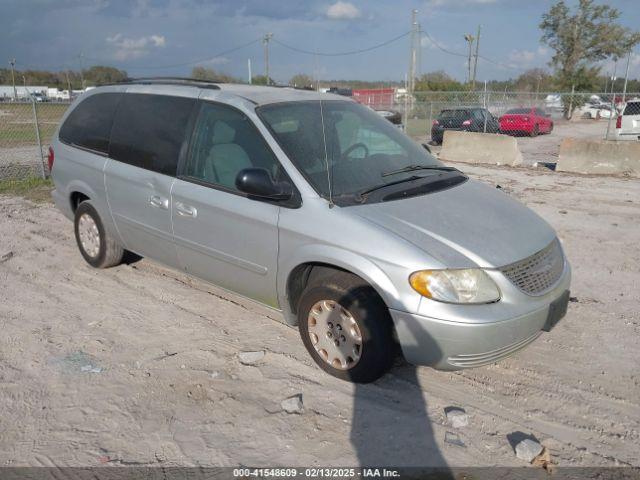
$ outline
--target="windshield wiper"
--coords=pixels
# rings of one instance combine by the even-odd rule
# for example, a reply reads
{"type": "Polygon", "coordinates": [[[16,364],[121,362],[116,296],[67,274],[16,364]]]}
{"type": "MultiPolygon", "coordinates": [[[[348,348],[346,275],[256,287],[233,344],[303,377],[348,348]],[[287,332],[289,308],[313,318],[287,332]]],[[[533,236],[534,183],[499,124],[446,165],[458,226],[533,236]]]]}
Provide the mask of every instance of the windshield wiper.
{"type": "Polygon", "coordinates": [[[445,166],[429,165],[409,165],[409,166],[383,173],[381,176],[384,177],[396,174],[401,173],[409,172],[419,170],[428,170],[451,171],[459,171],[457,168],[445,166]]]}
{"type": "Polygon", "coordinates": [[[361,191],[354,194],[354,199],[359,203],[363,203],[366,199],[367,195],[372,192],[386,187],[410,181],[416,180],[422,178],[426,178],[422,176],[414,175],[407,178],[392,182],[380,184],[366,189],[361,191]]]}

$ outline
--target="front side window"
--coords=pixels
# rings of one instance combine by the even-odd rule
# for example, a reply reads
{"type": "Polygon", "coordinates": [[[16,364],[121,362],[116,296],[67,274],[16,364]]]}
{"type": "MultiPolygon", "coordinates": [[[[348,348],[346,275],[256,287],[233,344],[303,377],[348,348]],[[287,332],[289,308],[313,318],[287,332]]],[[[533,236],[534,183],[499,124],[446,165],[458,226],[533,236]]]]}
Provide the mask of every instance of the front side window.
{"type": "Polygon", "coordinates": [[[188,158],[181,175],[231,190],[236,190],[235,181],[240,171],[247,168],[262,168],[268,171],[275,181],[279,181],[282,174],[279,163],[250,119],[237,110],[219,104],[203,103],[198,118],[193,134],[188,158]]]}
{"type": "Polygon", "coordinates": [[[101,93],[89,96],[78,104],[69,115],[60,129],[59,137],[62,142],[107,154],[110,134],[116,110],[123,93],[101,93]]]}
{"type": "Polygon", "coordinates": [[[196,99],[181,97],[132,93],[125,95],[117,112],[112,132],[109,153],[110,157],[116,160],[166,175],[175,176],[182,146],[185,140],[187,125],[196,99]]]}
{"type": "Polygon", "coordinates": [[[442,169],[442,165],[423,148],[413,142],[389,122],[373,111],[354,102],[330,100],[289,102],[262,106],[257,109],[258,113],[288,156],[316,190],[325,198],[345,196],[357,197],[364,191],[382,185],[389,185],[416,175],[425,176],[435,175],[439,171],[428,168],[442,169]]]}

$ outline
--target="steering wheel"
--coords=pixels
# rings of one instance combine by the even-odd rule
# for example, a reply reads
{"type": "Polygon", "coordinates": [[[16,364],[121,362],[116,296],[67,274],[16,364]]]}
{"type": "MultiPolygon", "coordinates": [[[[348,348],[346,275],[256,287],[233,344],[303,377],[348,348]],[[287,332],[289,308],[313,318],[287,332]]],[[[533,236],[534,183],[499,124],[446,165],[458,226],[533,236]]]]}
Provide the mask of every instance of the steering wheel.
{"type": "Polygon", "coordinates": [[[365,158],[369,156],[369,150],[367,146],[363,143],[359,142],[354,144],[347,148],[343,154],[342,153],[342,158],[344,159],[348,158],[350,153],[351,153],[359,148],[363,149],[365,153],[365,158]]]}

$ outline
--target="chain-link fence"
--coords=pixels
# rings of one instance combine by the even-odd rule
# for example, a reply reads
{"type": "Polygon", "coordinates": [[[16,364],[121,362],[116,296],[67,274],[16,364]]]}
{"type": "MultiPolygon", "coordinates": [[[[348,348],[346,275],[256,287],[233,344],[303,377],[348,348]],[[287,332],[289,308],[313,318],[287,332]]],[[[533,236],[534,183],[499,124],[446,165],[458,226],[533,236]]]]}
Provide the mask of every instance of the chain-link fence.
{"type": "MultiPolygon", "coordinates": [[[[378,98],[374,92],[368,92],[365,99],[357,99],[377,110],[394,110],[400,113],[405,130],[412,137],[423,142],[432,141],[431,132],[433,124],[444,110],[467,107],[485,107],[497,121],[511,109],[530,108],[540,108],[559,128],[554,131],[555,146],[545,147],[547,157],[556,155],[560,139],[566,136],[596,139],[613,138],[617,118],[625,100],[640,97],[640,93],[559,93],[495,91],[419,92],[409,95],[387,89],[378,98]],[[571,120],[566,119],[568,111],[572,111],[571,120]]],[[[46,159],[49,142],[60,120],[70,103],[66,102],[27,101],[0,101],[0,179],[48,175],[46,159]]],[[[540,143],[522,146],[532,151],[531,161],[547,161],[542,153],[538,153],[540,143]]]]}
{"type": "MultiPolygon", "coordinates": [[[[510,110],[516,109],[537,108],[555,123],[564,124],[568,122],[582,123],[585,127],[576,132],[576,136],[585,137],[614,139],[614,133],[616,120],[626,100],[640,97],[640,93],[595,92],[591,93],[527,92],[497,91],[476,91],[416,92],[412,95],[407,95],[398,90],[390,104],[388,92],[381,93],[378,97],[372,93],[368,93],[364,101],[359,100],[377,110],[395,110],[400,113],[407,133],[414,138],[424,141],[430,140],[432,126],[443,110],[469,108],[486,108],[497,121],[510,110]]],[[[571,128],[562,130],[559,135],[572,136],[571,128]]]]}
{"type": "Polygon", "coordinates": [[[48,174],[46,156],[50,140],[61,118],[68,107],[70,102],[42,102],[34,100],[20,101],[6,101],[0,102],[0,179],[17,179],[35,176],[45,178],[48,174]]]}

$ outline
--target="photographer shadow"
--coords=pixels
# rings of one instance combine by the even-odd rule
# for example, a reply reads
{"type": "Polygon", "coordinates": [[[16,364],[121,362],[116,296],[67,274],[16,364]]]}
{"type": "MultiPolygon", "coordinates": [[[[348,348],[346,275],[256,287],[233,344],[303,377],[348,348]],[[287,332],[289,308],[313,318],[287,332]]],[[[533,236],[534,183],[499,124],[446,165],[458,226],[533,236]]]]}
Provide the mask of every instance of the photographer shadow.
{"type": "MultiPolygon", "coordinates": [[[[353,415],[350,439],[358,457],[360,467],[413,467],[403,473],[403,479],[408,472],[411,478],[425,478],[454,479],[434,437],[433,427],[428,414],[427,401],[418,379],[417,368],[402,359],[388,374],[371,384],[355,384],[353,407],[353,415]]],[[[425,337],[424,331],[415,332],[414,338],[419,338],[415,348],[430,349],[436,356],[440,351],[435,341],[425,337]]]]}

